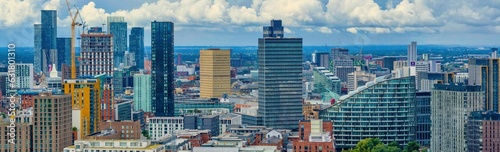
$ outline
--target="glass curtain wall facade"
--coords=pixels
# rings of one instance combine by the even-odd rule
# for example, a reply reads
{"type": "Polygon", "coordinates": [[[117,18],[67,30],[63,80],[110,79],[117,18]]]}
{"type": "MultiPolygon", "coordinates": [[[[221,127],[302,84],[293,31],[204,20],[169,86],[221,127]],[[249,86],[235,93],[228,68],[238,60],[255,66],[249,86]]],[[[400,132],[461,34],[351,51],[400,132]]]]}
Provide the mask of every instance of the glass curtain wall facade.
{"type": "Polygon", "coordinates": [[[258,77],[258,113],[263,117],[263,125],[269,127],[276,129],[297,129],[297,121],[303,119],[302,112],[302,38],[259,38],[258,43],[258,77]]]}
{"type": "Polygon", "coordinates": [[[152,91],[152,110],[155,114],[155,116],[174,116],[174,23],[170,22],[157,22],[155,21],[151,23],[152,32],[151,37],[151,50],[152,62],[151,68],[152,85],[151,83],[152,91]]]}
{"type": "Polygon", "coordinates": [[[416,117],[415,105],[415,77],[392,78],[387,76],[383,77],[379,77],[354,91],[352,91],[347,95],[341,97],[340,100],[331,107],[320,112],[320,119],[329,120],[334,122],[334,129],[335,145],[338,150],[347,149],[355,147],[358,142],[366,138],[377,138],[386,144],[395,141],[402,145],[406,145],[409,142],[415,140],[416,117]]]}
{"type": "Polygon", "coordinates": [[[129,48],[131,53],[134,53],[136,65],[138,69],[144,69],[144,28],[142,27],[132,27],[131,32],[131,33],[129,36],[129,48]]]}
{"type": "Polygon", "coordinates": [[[113,36],[114,60],[114,66],[116,67],[120,67],[121,62],[123,64],[125,51],[127,50],[127,22],[110,22],[110,32],[113,36]]]}

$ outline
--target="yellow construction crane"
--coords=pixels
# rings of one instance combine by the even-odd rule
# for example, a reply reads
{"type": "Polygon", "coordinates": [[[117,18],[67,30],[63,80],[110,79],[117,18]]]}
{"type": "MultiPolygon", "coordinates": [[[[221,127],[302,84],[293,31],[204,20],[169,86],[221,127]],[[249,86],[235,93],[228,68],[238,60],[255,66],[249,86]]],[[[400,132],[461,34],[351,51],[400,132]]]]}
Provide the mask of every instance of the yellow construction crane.
{"type": "Polygon", "coordinates": [[[67,7],[71,18],[72,19],[71,28],[71,79],[76,79],[76,68],[75,57],[76,59],[75,52],[75,26],[80,26],[83,24],[76,22],[76,19],[79,14],[78,8],[77,10],[76,8],[76,12],[73,16],[68,0],[66,0],[67,7]]]}

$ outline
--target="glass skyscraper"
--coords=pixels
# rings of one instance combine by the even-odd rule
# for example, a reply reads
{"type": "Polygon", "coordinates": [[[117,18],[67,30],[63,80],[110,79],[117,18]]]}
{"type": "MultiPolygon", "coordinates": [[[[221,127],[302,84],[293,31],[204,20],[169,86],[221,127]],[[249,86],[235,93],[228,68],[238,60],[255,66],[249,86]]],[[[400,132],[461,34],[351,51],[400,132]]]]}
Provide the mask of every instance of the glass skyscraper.
{"type": "Polygon", "coordinates": [[[170,22],[159,22],[155,21],[151,23],[151,57],[152,61],[151,69],[152,105],[151,107],[156,116],[174,116],[174,23],[170,22]]]}
{"type": "Polygon", "coordinates": [[[131,32],[131,33],[129,36],[129,48],[130,52],[134,53],[135,57],[136,67],[139,69],[144,69],[144,28],[142,27],[132,27],[131,32]]]}
{"type": "Polygon", "coordinates": [[[110,34],[113,34],[113,45],[114,51],[113,49],[114,59],[114,67],[120,67],[120,64],[123,63],[125,51],[127,50],[127,23],[125,22],[110,22],[109,25],[110,28],[109,31],[110,34]]]}
{"type": "Polygon", "coordinates": [[[320,111],[320,119],[329,120],[334,122],[334,128],[335,146],[338,150],[347,149],[355,147],[358,142],[366,138],[377,138],[386,144],[395,141],[402,145],[406,145],[409,142],[415,140],[416,116],[415,105],[416,107],[415,92],[415,77],[391,78],[391,76],[379,77],[363,86],[357,88],[357,90],[349,92],[349,94],[343,96],[334,104],[330,108],[320,111]]]}
{"type": "Polygon", "coordinates": [[[56,66],[57,64],[57,69],[62,69],[62,64],[70,65],[71,63],[71,38],[57,38],[57,61],[56,66]]]}
{"type": "Polygon", "coordinates": [[[302,110],[302,38],[283,38],[281,20],[271,20],[271,27],[264,27],[264,38],[258,38],[258,112],[262,119],[263,125],[276,129],[289,129],[293,130],[297,129],[297,125],[298,121],[303,119],[302,110]],[[266,35],[266,33],[271,35],[266,35]]]}
{"type": "Polygon", "coordinates": [[[41,13],[41,46],[42,52],[41,50],[42,55],[41,60],[41,70],[44,71],[48,71],[48,66],[53,63],[51,62],[56,62],[51,54],[52,53],[56,53],[57,45],[56,47],[57,27],[57,11],[55,10],[42,10],[41,13]]]}
{"type": "Polygon", "coordinates": [[[41,46],[42,48],[41,34],[42,28],[41,24],[34,24],[34,69],[37,73],[41,71],[42,67],[42,53],[41,46]]]}

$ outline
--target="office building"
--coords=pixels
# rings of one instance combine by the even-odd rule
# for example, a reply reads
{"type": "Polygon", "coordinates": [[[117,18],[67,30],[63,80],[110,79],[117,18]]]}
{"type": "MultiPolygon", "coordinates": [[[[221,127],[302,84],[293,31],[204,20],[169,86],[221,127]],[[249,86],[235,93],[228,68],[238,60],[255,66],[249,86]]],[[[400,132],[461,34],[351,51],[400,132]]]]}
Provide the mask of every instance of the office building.
{"type": "Polygon", "coordinates": [[[454,83],[454,73],[434,72],[417,72],[416,79],[417,77],[417,81],[416,82],[420,85],[417,85],[417,90],[422,91],[430,91],[434,88],[434,84],[441,83],[454,83]]]}
{"type": "Polygon", "coordinates": [[[49,65],[56,62],[55,58],[57,54],[57,50],[56,52],[57,47],[56,43],[57,43],[56,39],[57,35],[57,11],[55,10],[42,10],[41,13],[41,51],[42,55],[41,64],[41,70],[44,71],[48,71],[49,69],[49,65]]]}
{"type": "Polygon", "coordinates": [[[421,146],[425,146],[429,147],[430,145],[431,131],[431,92],[417,92],[416,95],[416,112],[417,117],[416,138],[416,142],[418,142],[421,146]]]}
{"type": "Polygon", "coordinates": [[[106,152],[104,151],[110,152],[127,151],[134,150],[132,151],[151,152],[166,152],[164,145],[158,144],[154,144],[150,141],[144,140],[112,140],[108,139],[96,140],[91,139],[89,140],[81,140],[75,141],[75,145],[65,147],[63,152],[90,152],[95,151],[95,152],[99,151],[106,152]]]}
{"type": "Polygon", "coordinates": [[[117,98],[119,99],[115,99],[114,110],[114,114],[115,118],[113,119],[122,121],[127,120],[133,120],[132,111],[133,100],[131,99],[117,98]]]}
{"type": "Polygon", "coordinates": [[[312,54],[313,60],[312,62],[318,67],[324,67],[329,68],[330,66],[330,54],[327,52],[316,52],[312,54]]]}
{"type": "Polygon", "coordinates": [[[475,111],[479,111],[483,109],[484,95],[483,91],[481,91],[481,86],[470,86],[447,84],[436,84],[431,94],[431,144],[430,151],[450,152],[467,151],[466,130],[467,121],[471,112],[475,111]]]}
{"type": "Polygon", "coordinates": [[[63,83],[63,90],[65,94],[71,95],[72,115],[72,125],[77,128],[77,135],[79,139],[97,131],[99,127],[99,123],[101,120],[101,84],[100,79],[66,79],[63,83]]]}
{"type": "Polygon", "coordinates": [[[499,96],[500,80],[498,74],[500,71],[500,59],[498,58],[482,59],[470,58],[468,62],[469,65],[468,70],[469,75],[468,84],[471,85],[481,85],[484,92],[485,98],[484,106],[485,110],[491,110],[496,112],[500,112],[500,100],[499,96]]]}
{"type": "Polygon", "coordinates": [[[347,86],[348,90],[348,91],[352,91],[356,90],[359,86],[363,86],[367,83],[374,80],[376,78],[376,74],[366,73],[368,72],[362,71],[355,71],[353,72],[348,74],[347,86]]]}
{"type": "Polygon", "coordinates": [[[135,65],[136,65],[138,69],[144,69],[144,59],[145,55],[144,48],[144,28],[142,27],[132,27],[131,30],[129,37],[129,49],[131,53],[134,53],[135,57],[135,65]]]}
{"type": "Polygon", "coordinates": [[[105,74],[108,76],[113,76],[113,62],[114,58],[113,57],[114,52],[113,51],[113,35],[109,34],[99,33],[93,33],[89,34],[81,34],[81,49],[79,61],[79,70],[80,76],[89,76],[93,77],[101,74],[105,74]]]}
{"type": "Polygon", "coordinates": [[[377,77],[374,81],[368,83],[364,86],[358,87],[355,91],[351,91],[348,95],[341,96],[332,106],[320,112],[320,119],[333,121],[333,130],[335,137],[335,145],[337,150],[348,149],[355,147],[358,142],[366,138],[378,138],[385,144],[396,141],[401,145],[405,145],[410,142],[415,140],[416,119],[416,111],[414,107],[416,106],[415,93],[415,77],[392,78],[389,76],[377,77]],[[399,88],[397,89],[388,89],[390,88],[399,88]]]}
{"type": "Polygon", "coordinates": [[[33,142],[33,147],[34,151],[62,151],[64,147],[72,145],[72,128],[71,95],[59,95],[46,92],[43,92],[34,98],[34,109],[33,142]]]}
{"type": "Polygon", "coordinates": [[[33,87],[34,85],[34,73],[33,64],[29,64],[17,63],[16,65],[15,74],[16,80],[15,84],[16,83],[15,87],[18,89],[29,89],[33,87]]]}
{"type": "MultiPolygon", "coordinates": [[[[263,125],[269,127],[277,129],[296,129],[295,126],[298,120],[302,119],[302,38],[283,38],[282,35],[274,33],[276,37],[266,37],[266,27],[264,27],[264,38],[258,38],[258,68],[259,72],[258,91],[258,112],[262,118],[263,125]]],[[[274,26],[281,25],[281,20],[271,20],[272,29],[282,29],[282,27],[276,27],[274,26]]]]}
{"type": "Polygon", "coordinates": [[[283,38],[284,36],[284,27],[282,25],[282,21],[280,20],[273,20],[275,19],[271,20],[271,26],[264,26],[263,29],[263,38],[271,37],[276,38],[283,38]]]}
{"type": "Polygon", "coordinates": [[[331,61],[335,61],[337,59],[343,59],[348,56],[349,51],[348,49],[340,48],[335,48],[331,49],[331,54],[330,52],[331,58],[330,57],[331,61]]]}
{"type": "Polygon", "coordinates": [[[335,143],[333,135],[333,122],[314,119],[315,120],[301,120],[298,125],[299,133],[299,140],[293,142],[293,151],[296,152],[321,151],[335,151],[335,147],[334,143],[335,143]]]}
{"type": "Polygon", "coordinates": [[[225,94],[229,94],[231,86],[230,81],[231,77],[230,76],[230,54],[231,50],[211,49],[205,50],[200,50],[200,98],[221,98],[225,94]]]}
{"type": "Polygon", "coordinates": [[[215,97],[215,99],[211,99],[187,100],[179,100],[175,101],[175,108],[176,110],[174,114],[176,116],[180,116],[192,114],[211,114],[216,113],[221,114],[230,113],[233,111],[234,107],[234,103],[228,102],[220,102],[218,98],[217,100],[215,97]]]}
{"type": "Polygon", "coordinates": [[[152,110],[155,114],[155,116],[174,116],[174,60],[174,24],[171,22],[157,22],[155,21],[151,23],[152,32],[151,37],[151,57],[152,61],[151,68],[151,75],[152,79],[151,83],[152,91],[151,89],[152,99],[152,110]]]}
{"type": "Polygon", "coordinates": [[[114,94],[123,94],[124,92],[123,82],[124,74],[125,74],[123,69],[121,68],[115,68],[113,71],[113,86],[114,94]]]}
{"type": "Polygon", "coordinates": [[[339,95],[341,94],[341,83],[340,79],[324,67],[315,67],[314,70],[314,88],[313,92],[316,93],[333,92],[339,95]]]}
{"type": "Polygon", "coordinates": [[[113,47],[114,63],[114,67],[120,67],[124,62],[124,58],[125,52],[127,49],[127,22],[110,22],[109,25],[109,32],[112,36],[113,42],[112,40],[113,47]]]}
{"type": "Polygon", "coordinates": [[[184,117],[184,129],[187,129],[210,130],[210,135],[214,137],[219,135],[220,133],[220,124],[219,115],[187,115],[185,116],[184,117]]]}
{"type": "Polygon", "coordinates": [[[184,128],[184,118],[182,117],[151,117],[147,120],[149,123],[149,134],[151,138],[151,140],[157,140],[161,138],[166,135],[174,135],[176,131],[185,129],[184,128]]]}
{"type": "Polygon", "coordinates": [[[147,74],[135,74],[134,77],[134,96],[133,94],[134,102],[134,110],[137,111],[142,110],[145,112],[152,112],[151,108],[152,104],[151,99],[152,94],[151,93],[151,75],[147,74]]]}
{"type": "Polygon", "coordinates": [[[334,66],[334,75],[338,77],[342,82],[346,82],[348,81],[348,77],[349,73],[351,73],[357,71],[357,68],[353,66],[334,66]]]}
{"type": "Polygon", "coordinates": [[[71,63],[71,38],[57,38],[57,62],[52,64],[56,64],[57,68],[58,69],[62,69],[62,64],[65,64],[70,65],[71,63]]]}
{"type": "Polygon", "coordinates": [[[35,72],[40,72],[42,69],[42,48],[41,50],[42,46],[42,25],[40,24],[34,24],[34,61],[34,68],[35,72]]]}
{"type": "Polygon", "coordinates": [[[226,114],[221,114],[219,117],[220,123],[220,134],[225,133],[227,130],[229,125],[242,125],[242,122],[241,115],[240,115],[233,113],[228,113],[226,114]]]}
{"type": "Polygon", "coordinates": [[[383,66],[381,67],[386,68],[387,68],[391,70],[391,71],[394,70],[394,61],[396,61],[399,59],[396,57],[390,57],[386,56],[385,58],[384,56],[382,60],[383,66]]]}
{"type": "Polygon", "coordinates": [[[123,16],[108,16],[107,18],[107,22],[106,26],[107,24],[107,29],[106,29],[108,34],[110,34],[110,29],[111,29],[110,25],[111,27],[111,22],[125,22],[125,20],[123,16]]]}
{"type": "Polygon", "coordinates": [[[417,42],[412,42],[410,43],[412,44],[408,45],[407,52],[407,59],[408,65],[412,66],[414,66],[410,63],[418,61],[417,58],[417,42]]]}
{"type": "Polygon", "coordinates": [[[500,114],[492,111],[475,111],[470,114],[467,124],[466,133],[467,151],[495,152],[500,151],[500,145],[498,144],[500,140],[500,114]]]}

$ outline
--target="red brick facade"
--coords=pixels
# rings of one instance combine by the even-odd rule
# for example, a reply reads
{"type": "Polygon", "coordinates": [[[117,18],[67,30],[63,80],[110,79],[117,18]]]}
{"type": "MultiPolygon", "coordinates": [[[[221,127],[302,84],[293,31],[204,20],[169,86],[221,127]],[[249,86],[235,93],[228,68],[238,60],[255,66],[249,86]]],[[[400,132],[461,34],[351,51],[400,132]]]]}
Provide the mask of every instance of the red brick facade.
{"type": "Polygon", "coordinates": [[[483,147],[482,150],[484,152],[500,152],[500,121],[492,121],[484,120],[483,123],[483,129],[482,140],[483,138],[482,147],[483,147]]]}

